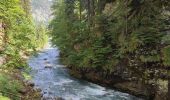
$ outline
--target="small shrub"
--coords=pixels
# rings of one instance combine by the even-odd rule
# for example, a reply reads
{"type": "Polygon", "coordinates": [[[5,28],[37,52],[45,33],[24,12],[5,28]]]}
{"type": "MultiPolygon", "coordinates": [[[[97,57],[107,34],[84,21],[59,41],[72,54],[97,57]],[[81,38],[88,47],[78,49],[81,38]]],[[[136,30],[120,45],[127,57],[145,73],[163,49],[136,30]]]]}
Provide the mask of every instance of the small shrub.
{"type": "MultiPolygon", "coordinates": [[[[13,78],[6,74],[0,73],[0,91],[4,97],[5,96],[12,98],[14,100],[18,100],[20,97],[18,91],[21,90],[22,86],[20,82],[17,80],[13,80],[13,78]]],[[[9,99],[5,99],[4,100],[8,100],[9,99]]],[[[3,100],[3,99],[0,99],[1,100],[3,100]]]]}

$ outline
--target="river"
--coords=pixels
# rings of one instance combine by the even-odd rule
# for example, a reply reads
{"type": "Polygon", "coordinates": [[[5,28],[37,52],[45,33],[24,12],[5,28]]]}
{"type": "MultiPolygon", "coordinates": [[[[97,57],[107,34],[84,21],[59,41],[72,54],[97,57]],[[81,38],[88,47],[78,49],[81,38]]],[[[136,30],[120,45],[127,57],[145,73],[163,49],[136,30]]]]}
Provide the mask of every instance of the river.
{"type": "Polygon", "coordinates": [[[50,46],[50,43],[49,45],[35,56],[31,57],[28,61],[29,66],[31,66],[31,74],[33,78],[32,80],[35,84],[35,86],[41,89],[44,95],[44,97],[60,97],[66,100],[140,100],[140,99],[131,95],[124,93],[111,89],[106,88],[89,82],[82,80],[77,79],[69,75],[68,72],[67,68],[59,62],[59,50],[56,48],[50,46]],[[48,68],[45,67],[49,66],[48,67],[48,68]]]}

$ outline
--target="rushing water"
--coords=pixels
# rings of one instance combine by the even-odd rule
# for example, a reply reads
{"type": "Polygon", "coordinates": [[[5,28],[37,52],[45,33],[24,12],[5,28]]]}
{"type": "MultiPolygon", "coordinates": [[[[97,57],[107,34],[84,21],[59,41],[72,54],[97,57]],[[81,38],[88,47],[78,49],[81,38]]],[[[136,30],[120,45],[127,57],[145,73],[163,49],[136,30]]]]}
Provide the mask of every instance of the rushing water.
{"type": "Polygon", "coordinates": [[[73,78],[73,77],[68,74],[68,70],[62,65],[59,62],[59,50],[56,48],[55,48],[48,46],[47,48],[42,51],[36,56],[31,57],[29,61],[28,62],[32,69],[31,73],[33,77],[33,81],[37,87],[41,88],[43,92],[45,95],[43,96],[61,97],[67,100],[139,100],[139,99],[131,95],[113,90],[114,89],[108,89],[104,87],[85,81],[73,78]],[[50,65],[48,64],[52,65],[52,68],[45,68],[46,64],[50,65]]]}

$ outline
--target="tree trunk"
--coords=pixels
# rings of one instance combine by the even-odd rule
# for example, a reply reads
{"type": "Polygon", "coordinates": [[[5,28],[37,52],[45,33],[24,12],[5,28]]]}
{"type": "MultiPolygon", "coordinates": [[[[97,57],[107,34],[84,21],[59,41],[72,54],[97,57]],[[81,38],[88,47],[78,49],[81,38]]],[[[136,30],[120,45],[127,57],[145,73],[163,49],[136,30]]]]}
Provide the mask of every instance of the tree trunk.
{"type": "Polygon", "coordinates": [[[90,9],[90,13],[91,17],[90,15],[91,19],[90,17],[91,26],[93,27],[94,26],[94,22],[95,10],[95,4],[94,0],[91,0],[90,9]]]}
{"type": "Polygon", "coordinates": [[[81,0],[79,0],[79,4],[80,2],[79,7],[79,14],[80,22],[81,24],[82,16],[82,4],[81,0]]]}
{"type": "Polygon", "coordinates": [[[87,0],[87,4],[88,16],[87,14],[88,20],[88,27],[90,33],[90,28],[91,24],[90,19],[90,0],[87,0]]]}

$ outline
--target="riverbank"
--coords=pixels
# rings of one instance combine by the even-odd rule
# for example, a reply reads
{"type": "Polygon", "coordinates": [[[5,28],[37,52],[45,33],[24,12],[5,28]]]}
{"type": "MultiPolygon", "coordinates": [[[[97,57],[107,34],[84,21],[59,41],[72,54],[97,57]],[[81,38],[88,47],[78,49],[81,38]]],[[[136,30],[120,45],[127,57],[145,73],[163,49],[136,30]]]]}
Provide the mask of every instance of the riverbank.
{"type": "Polygon", "coordinates": [[[100,72],[96,72],[92,70],[88,71],[89,72],[84,72],[80,69],[76,69],[69,67],[68,66],[69,72],[72,76],[77,78],[80,79],[86,80],[94,83],[97,84],[107,87],[115,89],[119,91],[123,92],[136,96],[140,98],[142,98],[146,100],[168,100],[166,99],[167,97],[166,93],[158,90],[154,87],[155,86],[143,84],[142,82],[132,81],[123,79],[119,76],[113,75],[111,75],[108,77],[107,78],[102,75],[101,74],[100,72]]]}
{"type": "Polygon", "coordinates": [[[39,90],[34,88],[34,83],[30,82],[32,81],[27,80],[25,76],[24,76],[20,70],[16,69],[11,70],[7,69],[0,69],[0,86],[1,92],[0,90],[1,95],[9,98],[9,100],[16,100],[14,99],[19,100],[17,99],[26,100],[40,100],[41,98],[41,94],[39,90]]]}

